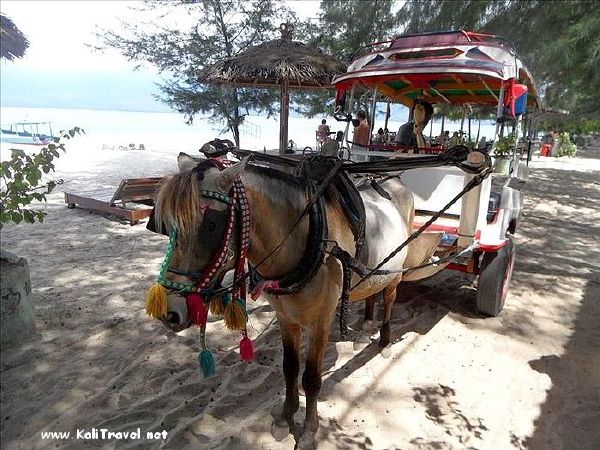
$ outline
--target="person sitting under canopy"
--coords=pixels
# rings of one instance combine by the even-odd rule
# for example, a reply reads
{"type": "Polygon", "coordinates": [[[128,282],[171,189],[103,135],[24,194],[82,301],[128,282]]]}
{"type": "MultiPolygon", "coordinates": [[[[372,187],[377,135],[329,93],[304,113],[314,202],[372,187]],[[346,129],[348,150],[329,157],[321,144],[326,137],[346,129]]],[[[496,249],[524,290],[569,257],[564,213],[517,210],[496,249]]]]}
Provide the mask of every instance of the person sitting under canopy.
{"type": "Polygon", "coordinates": [[[322,119],[321,123],[318,127],[317,130],[317,139],[320,144],[324,143],[327,139],[328,138],[330,133],[331,133],[329,125],[327,125],[326,120],[327,119],[322,119]]]}
{"type": "Polygon", "coordinates": [[[398,144],[405,146],[409,149],[427,147],[422,133],[429,121],[433,115],[433,106],[429,103],[420,100],[416,100],[412,109],[412,119],[400,127],[394,141],[398,144]]]}

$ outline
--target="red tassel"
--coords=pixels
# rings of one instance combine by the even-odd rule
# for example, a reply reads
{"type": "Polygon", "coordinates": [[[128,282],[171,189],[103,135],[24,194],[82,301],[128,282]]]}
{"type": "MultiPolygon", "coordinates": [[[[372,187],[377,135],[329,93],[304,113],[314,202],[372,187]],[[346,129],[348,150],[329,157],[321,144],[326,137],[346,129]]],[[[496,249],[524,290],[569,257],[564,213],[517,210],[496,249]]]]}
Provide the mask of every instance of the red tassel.
{"type": "Polygon", "coordinates": [[[245,335],[240,342],[239,346],[240,352],[240,356],[242,361],[252,361],[254,358],[254,352],[252,340],[245,335]]]}
{"type": "Polygon", "coordinates": [[[188,314],[191,321],[195,324],[200,326],[205,325],[207,321],[208,311],[204,303],[204,299],[200,294],[196,293],[191,293],[186,296],[186,301],[188,310],[188,314]]]}

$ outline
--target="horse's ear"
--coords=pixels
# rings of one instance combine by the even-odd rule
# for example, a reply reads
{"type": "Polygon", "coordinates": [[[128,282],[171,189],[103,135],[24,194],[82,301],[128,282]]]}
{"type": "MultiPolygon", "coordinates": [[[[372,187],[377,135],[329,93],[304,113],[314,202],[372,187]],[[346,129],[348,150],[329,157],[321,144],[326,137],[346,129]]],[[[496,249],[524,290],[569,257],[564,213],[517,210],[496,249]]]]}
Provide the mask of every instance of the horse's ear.
{"type": "Polygon", "coordinates": [[[219,173],[217,180],[217,184],[220,189],[224,192],[229,192],[235,180],[243,171],[251,156],[247,156],[238,163],[226,168],[219,173]]]}
{"type": "Polygon", "coordinates": [[[177,158],[178,167],[180,173],[182,173],[190,170],[197,166],[197,164],[206,158],[200,157],[194,157],[187,154],[183,152],[180,152],[177,158]]]}

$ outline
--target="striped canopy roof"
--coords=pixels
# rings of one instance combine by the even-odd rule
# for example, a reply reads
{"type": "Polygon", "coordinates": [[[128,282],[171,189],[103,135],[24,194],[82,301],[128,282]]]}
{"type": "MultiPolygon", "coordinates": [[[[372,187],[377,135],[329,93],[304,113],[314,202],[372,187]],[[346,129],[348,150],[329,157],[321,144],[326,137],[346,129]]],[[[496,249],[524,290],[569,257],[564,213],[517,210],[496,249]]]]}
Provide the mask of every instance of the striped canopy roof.
{"type": "Polygon", "coordinates": [[[513,48],[499,38],[491,35],[462,31],[458,31],[401,36],[393,40],[369,45],[355,54],[345,74],[336,77],[333,82],[338,90],[345,90],[356,84],[369,88],[376,88],[380,94],[410,107],[417,98],[432,103],[471,104],[497,104],[501,85],[511,79],[528,86],[528,107],[540,108],[536,87],[528,70],[517,56],[513,48]]]}

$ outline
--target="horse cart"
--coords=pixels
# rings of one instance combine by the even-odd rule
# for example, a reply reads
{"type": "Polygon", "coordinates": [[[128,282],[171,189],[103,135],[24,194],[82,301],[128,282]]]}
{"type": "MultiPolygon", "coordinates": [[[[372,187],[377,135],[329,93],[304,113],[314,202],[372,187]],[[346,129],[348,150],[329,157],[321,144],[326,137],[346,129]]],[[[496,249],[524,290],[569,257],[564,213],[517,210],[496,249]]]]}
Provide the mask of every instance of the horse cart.
{"type": "Polygon", "coordinates": [[[477,305],[480,312],[495,316],[503,308],[516,252],[510,234],[515,233],[522,206],[521,186],[527,179],[527,159],[522,145],[517,145],[522,117],[537,104],[535,88],[528,73],[511,48],[494,36],[459,31],[402,37],[368,47],[356,55],[346,73],[334,79],[336,90],[336,119],[347,122],[345,137],[349,149],[343,156],[313,155],[300,159],[239,150],[230,142],[215,140],[202,147],[206,160],[179,154],[179,171],[162,184],[147,228],[170,237],[157,280],[148,293],[145,311],[175,332],[194,325],[199,326],[199,365],[205,377],[216,373],[216,360],[207,343],[208,313],[222,317],[226,327],[241,333],[239,348],[241,360],[253,360],[254,352],[248,328],[247,295],[254,299],[264,293],[278,318],[283,348],[283,371],[287,382],[283,408],[273,423],[273,436],[286,436],[295,426],[294,415],[299,409],[298,386],[302,335],[307,334],[306,362],[302,380],[306,398],[306,414],[297,449],[315,448],[318,427],[317,402],[321,386],[323,362],[332,323],[339,305],[340,336],[346,337],[349,301],[365,301],[365,321],[372,321],[375,297],[382,293],[384,310],[378,342],[382,349],[392,345],[390,319],[398,284],[403,280],[419,280],[447,268],[480,275],[477,305]],[[490,152],[466,142],[454,142],[446,148],[427,143],[422,133],[433,108],[435,104],[495,106],[496,135],[490,152]],[[370,94],[373,114],[380,95],[408,106],[413,110],[408,144],[350,143],[349,128],[355,110],[354,99],[364,100],[370,94]],[[492,176],[492,155],[499,161],[498,148],[508,139],[504,173],[492,176]],[[236,163],[225,158],[229,152],[242,159],[236,163]],[[224,283],[226,272],[233,270],[233,279],[224,283]]]}
{"type": "Polygon", "coordinates": [[[428,239],[434,249],[428,265],[405,273],[403,279],[407,281],[427,278],[445,268],[478,275],[477,311],[495,317],[503,307],[512,274],[516,247],[512,237],[517,228],[523,205],[522,187],[528,177],[528,164],[533,136],[528,135],[528,115],[539,107],[537,92],[530,73],[509,44],[493,35],[461,31],[407,35],[385,42],[368,45],[355,53],[345,74],[336,77],[333,82],[336,89],[335,118],[347,123],[344,137],[347,149],[343,157],[352,161],[379,160],[391,162],[404,158],[427,157],[444,151],[443,124],[439,139],[428,140],[422,135],[435,107],[440,110],[456,107],[463,110],[491,111],[495,119],[495,134],[491,148],[466,139],[459,140],[470,152],[477,150],[490,154],[494,163],[494,172],[446,209],[437,213],[475,177],[456,167],[422,167],[401,173],[401,181],[413,192],[416,212],[414,227],[418,230],[435,216],[436,220],[422,230],[421,239],[428,239]],[[389,115],[389,103],[399,103],[411,109],[409,126],[413,135],[412,143],[390,143],[372,142],[361,146],[351,141],[350,125],[359,108],[370,107],[371,131],[375,129],[376,107],[379,101],[388,102],[385,126],[389,115]],[[500,142],[506,146],[500,157],[500,142]]]}

